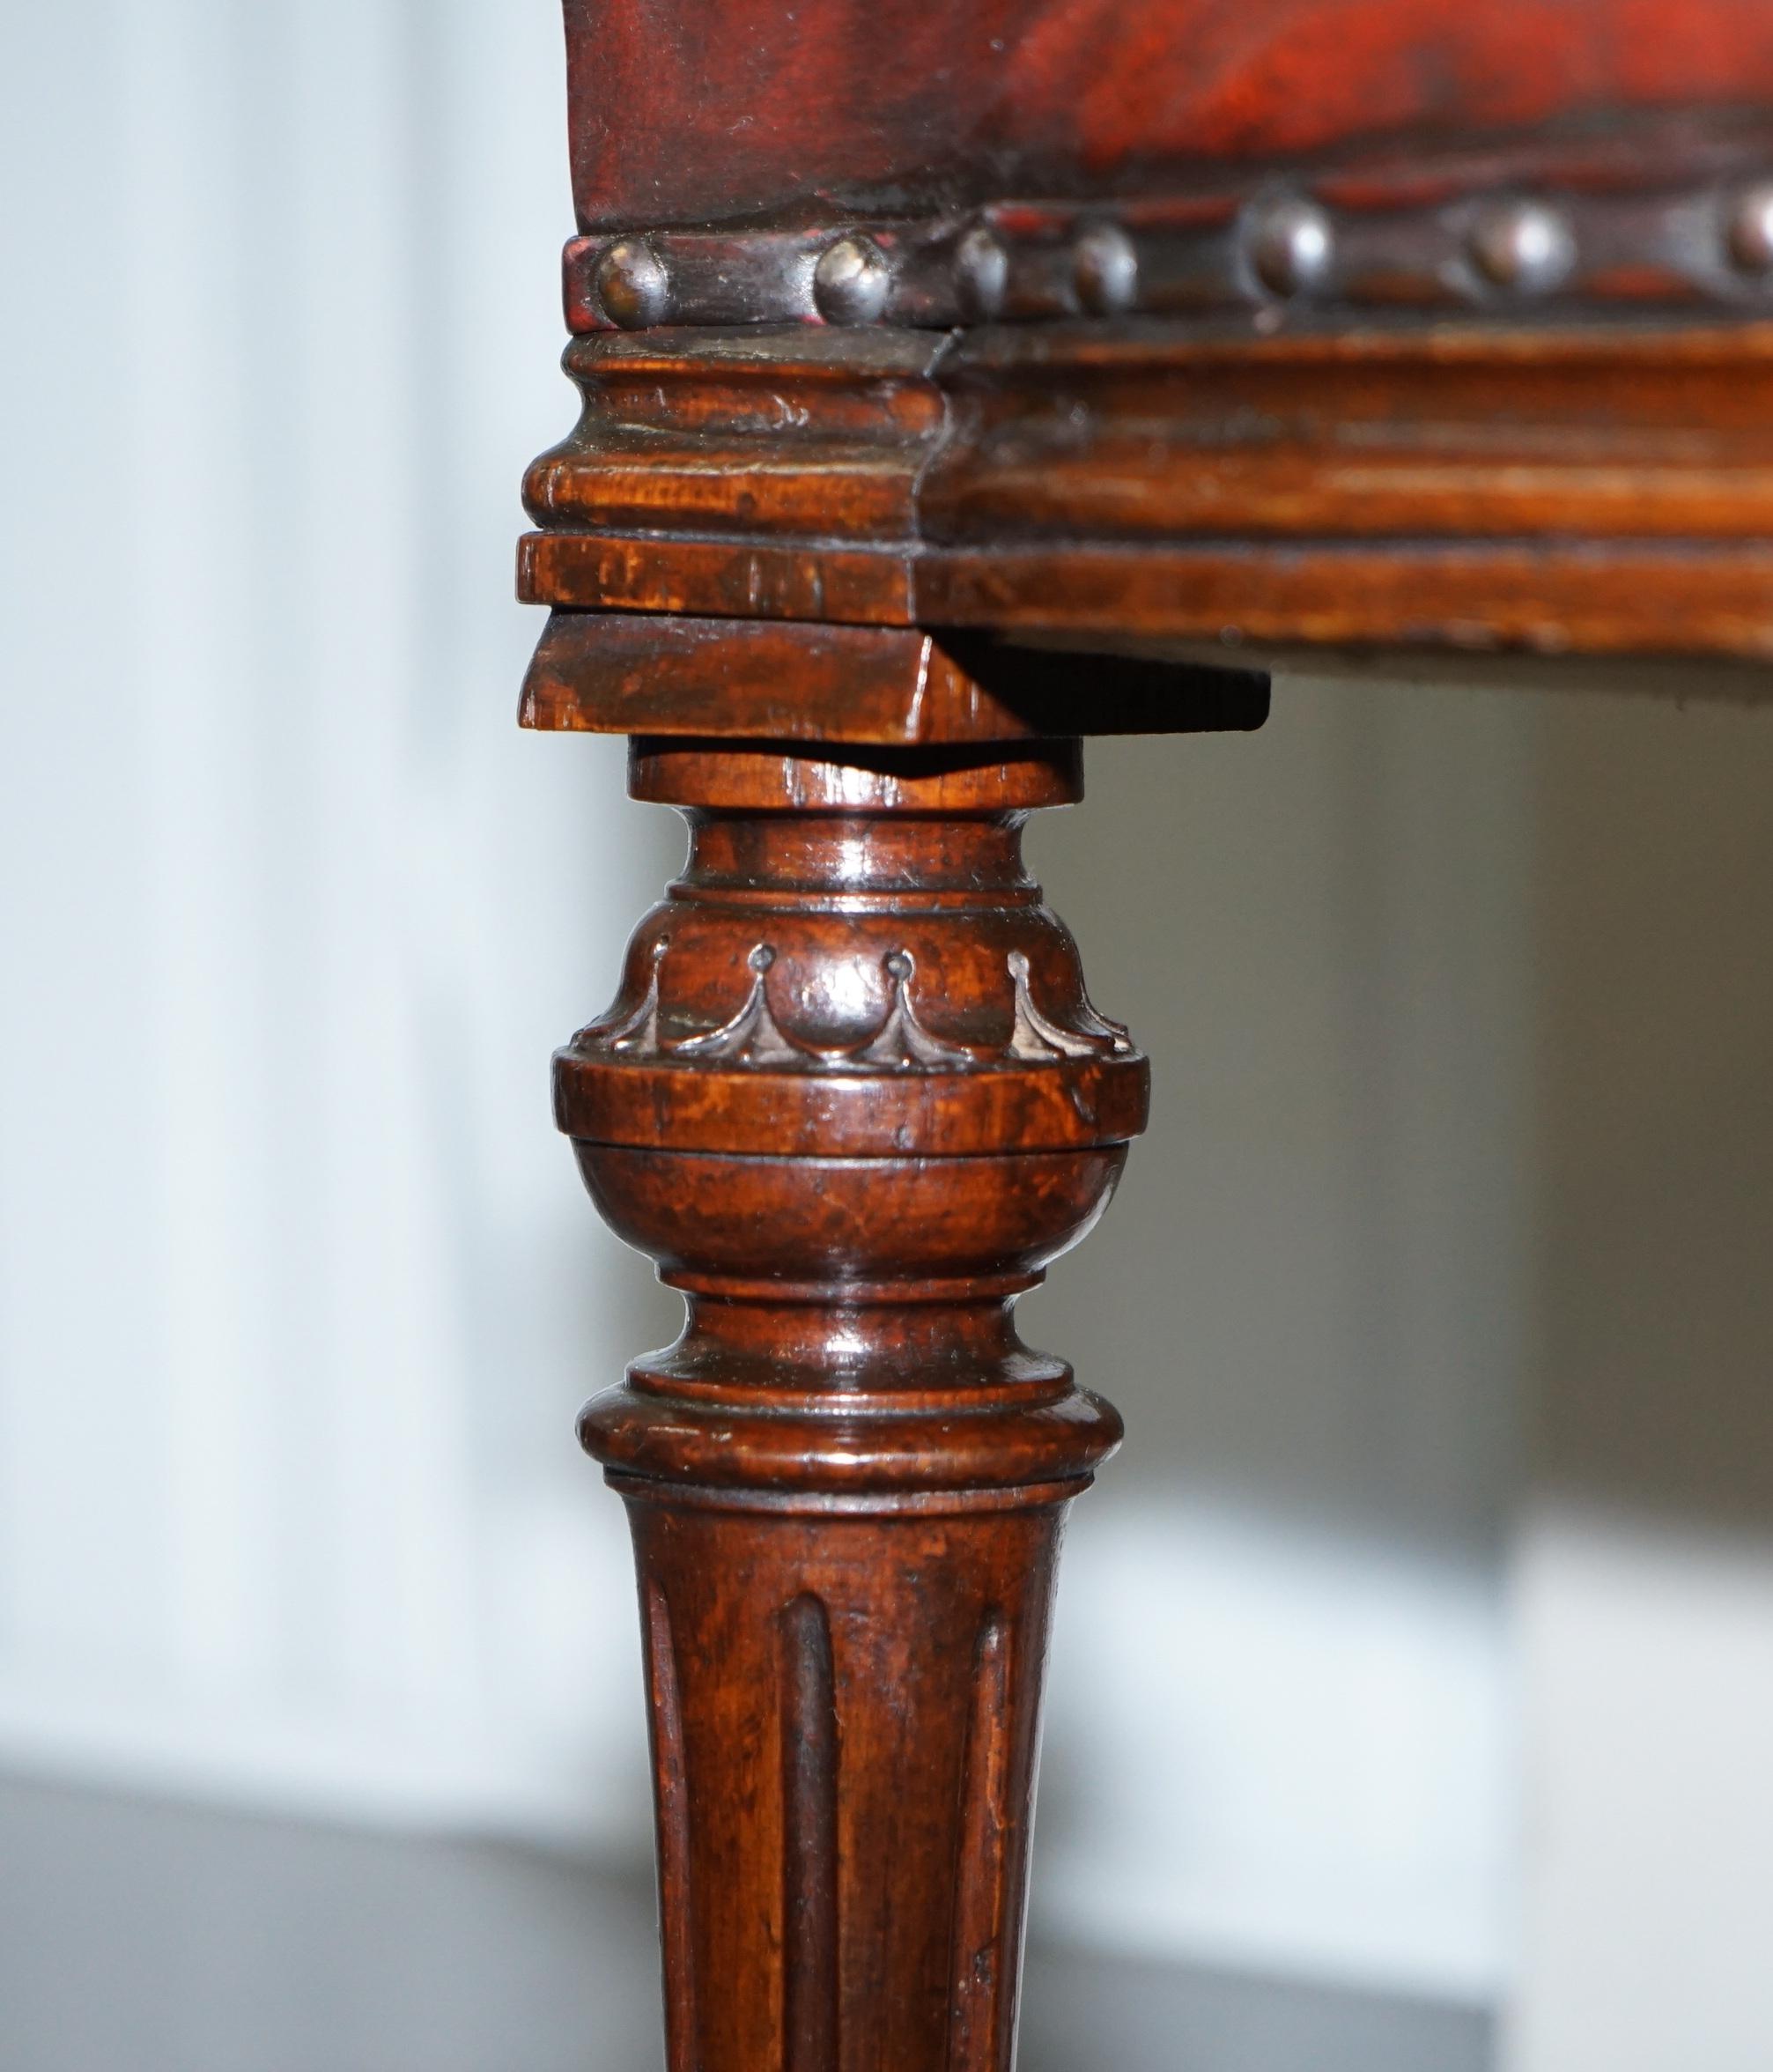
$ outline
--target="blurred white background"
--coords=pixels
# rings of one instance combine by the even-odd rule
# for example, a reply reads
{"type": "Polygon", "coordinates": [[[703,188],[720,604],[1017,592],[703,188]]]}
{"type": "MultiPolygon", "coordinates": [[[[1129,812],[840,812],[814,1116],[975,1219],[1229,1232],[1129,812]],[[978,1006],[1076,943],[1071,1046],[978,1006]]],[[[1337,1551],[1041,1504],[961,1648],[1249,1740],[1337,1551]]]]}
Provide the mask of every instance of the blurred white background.
{"type": "Polygon", "coordinates": [[[520,736],[513,699],[535,624],[511,601],[515,469],[570,419],[553,285],[563,206],[558,26],[547,7],[168,2],[6,13],[11,309],[6,347],[6,1032],[4,1041],[4,1510],[0,1510],[0,1735],[16,1753],[317,1805],[628,1829],[630,1616],[621,1524],[573,1455],[571,1410],[612,1360],[628,1272],[585,1211],[547,1123],[547,1053],[603,998],[629,920],[659,874],[658,840],[622,798],[620,745],[520,736]]]}
{"type": "MultiPolygon", "coordinates": [[[[623,800],[619,744],[518,733],[515,689],[540,622],[509,602],[521,465],[568,426],[555,264],[568,220],[559,30],[553,0],[103,0],[0,12],[0,148],[6,175],[0,796],[0,1772],[416,1834],[502,1836],[628,1862],[646,1849],[642,1718],[624,1522],[571,1439],[577,1402],[672,1328],[676,1306],[599,1227],[548,1117],[547,1054],[609,995],[623,938],[678,854],[670,816],[623,800]]],[[[1105,1228],[1027,1304],[1024,1327],[1124,1406],[1132,1440],[1074,1523],[1054,1662],[1033,1928],[1047,1944],[1506,2014],[1497,2050],[1511,2072],[1762,2072],[1773,2046],[1773,722],[1693,679],[1699,700],[1283,683],[1264,735],[1094,747],[1091,803],[1036,831],[1033,854],[1112,1012],[1130,1018],[1158,1063],[1156,1118],[1105,1228]]]]}

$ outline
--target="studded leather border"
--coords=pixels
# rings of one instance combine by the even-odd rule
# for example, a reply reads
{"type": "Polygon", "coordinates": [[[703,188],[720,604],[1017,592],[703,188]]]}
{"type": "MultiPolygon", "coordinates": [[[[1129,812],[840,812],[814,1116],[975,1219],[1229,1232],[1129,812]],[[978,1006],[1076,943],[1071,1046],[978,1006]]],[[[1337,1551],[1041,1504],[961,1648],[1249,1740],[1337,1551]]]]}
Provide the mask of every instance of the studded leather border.
{"type": "Polygon", "coordinates": [[[1520,184],[1453,192],[1413,206],[1341,201],[1306,184],[1265,184],[1245,195],[1193,196],[1113,204],[1001,202],[947,218],[740,230],[665,229],[572,240],[565,254],[566,312],[573,330],[798,323],[947,329],[989,322],[1243,312],[1273,329],[1294,308],[1513,314],[1534,305],[1695,304],[1773,313],[1773,171],[1652,191],[1537,190],[1520,184]]]}

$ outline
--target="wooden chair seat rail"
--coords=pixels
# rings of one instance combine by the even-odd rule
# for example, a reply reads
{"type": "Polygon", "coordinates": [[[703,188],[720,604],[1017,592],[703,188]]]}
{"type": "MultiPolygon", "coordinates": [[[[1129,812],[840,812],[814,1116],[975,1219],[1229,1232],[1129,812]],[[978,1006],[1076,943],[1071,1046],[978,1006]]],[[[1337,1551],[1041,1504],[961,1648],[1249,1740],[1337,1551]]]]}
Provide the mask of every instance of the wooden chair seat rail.
{"type": "Polygon", "coordinates": [[[1260,727],[1268,710],[1260,648],[1765,659],[1773,648],[1773,15],[1762,0],[1587,0],[1452,8],[1415,0],[1002,0],[961,10],[936,0],[566,0],[576,228],[565,263],[577,428],[529,469],[519,587],[550,614],[521,697],[525,725],[629,735],[632,792],[687,815],[691,863],[634,932],[615,1001],[556,1057],[556,1111],[598,1207],[686,1298],[684,1333],[586,1408],[580,1435],[631,1509],[654,1754],[670,2072],[1010,2072],[1045,1644],[1062,1515],[1119,1440],[1115,1412],[1016,1333],[1014,1303],[1100,1216],[1145,1116],[1149,1069],[1131,1035],[1091,1003],[1075,944],[1020,862],[1026,815],[1078,797],[1085,736],[1260,727]]]}

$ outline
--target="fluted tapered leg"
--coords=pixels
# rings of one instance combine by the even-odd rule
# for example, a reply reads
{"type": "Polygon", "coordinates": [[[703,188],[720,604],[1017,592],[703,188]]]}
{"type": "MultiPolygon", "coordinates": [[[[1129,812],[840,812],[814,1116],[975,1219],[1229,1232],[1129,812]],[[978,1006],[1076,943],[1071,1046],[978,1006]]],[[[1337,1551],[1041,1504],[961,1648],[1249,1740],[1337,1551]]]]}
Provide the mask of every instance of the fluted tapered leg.
{"type": "Polygon", "coordinates": [[[1147,1067],[1124,1032],[1090,1005],[1073,942],[1021,868],[1018,828],[1027,810],[1077,795],[1077,744],[1042,741],[987,751],[815,751],[638,741],[634,791],[686,808],[695,836],[688,873],[636,931],[617,1003],[557,1058],[557,1106],[599,1206],[688,1298],[684,1335],[586,1408],[581,1435],[630,1506],[639,1577],[655,1772],[670,2072],[1006,2072],[1011,2062],[1044,1658],[1063,1513],[1120,1436],[1114,1411],[1016,1336],[1013,1301],[1100,1213],[1145,1114],[1147,1067]]]}

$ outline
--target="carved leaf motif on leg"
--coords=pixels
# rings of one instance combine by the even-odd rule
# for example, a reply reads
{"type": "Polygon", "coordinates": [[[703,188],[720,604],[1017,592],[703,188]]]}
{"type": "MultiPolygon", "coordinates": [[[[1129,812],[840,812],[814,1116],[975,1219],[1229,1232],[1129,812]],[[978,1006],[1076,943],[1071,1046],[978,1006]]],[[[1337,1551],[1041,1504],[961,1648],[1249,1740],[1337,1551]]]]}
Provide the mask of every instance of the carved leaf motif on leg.
{"type": "Polygon", "coordinates": [[[1128,1025],[1100,1013],[1086,993],[1082,1003],[1082,1018],[1090,1025],[1084,1032],[1106,1037],[1115,1055],[1123,1056],[1133,1054],[1135,1047],[1128,1025]]]}
{"type": "Polygon", "coordinates": [[[661,936],[652,947],[647,986],[641,1002],[630,1014],[609,1025],[595,1023],[580,1031],[573,1040],[575,1044],[587,1048],[595,1043],[615,1052],[655,1056],[661,1051],[660,1008],[661,972],[669,944],[669,936],[661,936]]]}
{"type": "Polygon", "coordinates": [[[1062,1029],[1037,1008],[1031,996],[1029,958],[1020,950],[1008,952],[1006,964],[1014,987],[1014,1027],[1008,1048],[1012,1056],[1030,1060],[1049,1059],[1056,1056],[1079,1058],[1094,1056],[1116,1047],[1112,1034],[1088,1035],[1062,1029]]]}
{"type": "MultiPolygon", "coordinates": [[[[997,1062],[979,1048],[939,1038],[923,1023],[912,991],[917,963],[910,950],[900,946],[882,958],[888,1001],[884,1018],[875,1032],[859,1044],[820,1046],[791,1038],[777,1022],[768,997],[767,975],[776,962],[776,950],[766,942],[755,944],[746,960],[753,978],[744,1003],[725,1023],[698,1034],[668,1043],[661,1035],[660,1000],[661,972],[670,942],[667,935],[652,945],[647,988],[638,1006],[613,1025],[592,1024],[577,1034],[575,1046],[638,1057],[676,1057],[775,1066],[812,1065],[831,1068],[964,1069],[997,1062]]],[[[1046,1015],[1033,1001],[1029,958],[1017,949],[1005,959],[1013,990],[1013,1031],[1001,1058],[1027,1062],[1130,1054],[1134,1048],[1128,1030],[1099,1013],[1085,994],[1079,1001],[1078,1019],[1090,1025],[1067,1030],[1046,1015]]]]}
{"type": "Polygon", "coordinates": [[[861,1047],[842,1054],[845,1062],[865,1066],[883,1065],[904,1070],[916,1067],[964,1067],[978,1062],[971,1049],[935,1039],[922,1025],[910,992],[916,963],[910,951],[902,948],[889,953],[883,962],[888,982],[889,1006],[886,1018],[877,1033],[861,1047]]]}
{"type": "Polygon", "coordinates": [[[767,998],[766,976],[775,961],[775,951],[768,944],[759,943],[750,951],[746,961],[754,976],[745,1003],[727,1023],[702,1035],[684,1040],[669,1047],[673,1055],[774,1064],[793,1063],[806,1054],[783,1034],[775,1021],[767,998]]]}

